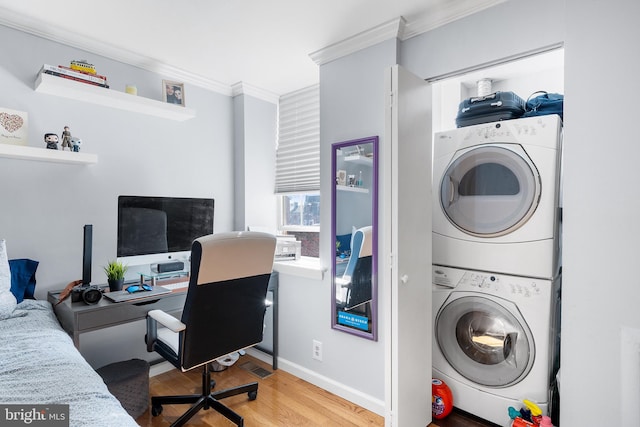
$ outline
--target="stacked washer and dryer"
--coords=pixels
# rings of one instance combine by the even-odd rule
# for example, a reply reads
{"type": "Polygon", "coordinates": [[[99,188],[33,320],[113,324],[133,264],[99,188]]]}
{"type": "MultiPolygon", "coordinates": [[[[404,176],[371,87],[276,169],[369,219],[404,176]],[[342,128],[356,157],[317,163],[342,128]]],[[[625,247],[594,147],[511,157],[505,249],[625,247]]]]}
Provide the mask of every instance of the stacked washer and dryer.
{"type": "Polygon", "coordinates": [[[559,361],[560,255],[560,180],[562,125],[559,115],[549,115],[476,125],[437,133],[434,140],[433,189],[434,200],[433,223],[433,377],[443,379],[453,392],[454,406],[502,426],[509,425],[508,407],[521,408],[523,398],[538,404],[545,414],[549,411],[551,388],[559,361]]]}

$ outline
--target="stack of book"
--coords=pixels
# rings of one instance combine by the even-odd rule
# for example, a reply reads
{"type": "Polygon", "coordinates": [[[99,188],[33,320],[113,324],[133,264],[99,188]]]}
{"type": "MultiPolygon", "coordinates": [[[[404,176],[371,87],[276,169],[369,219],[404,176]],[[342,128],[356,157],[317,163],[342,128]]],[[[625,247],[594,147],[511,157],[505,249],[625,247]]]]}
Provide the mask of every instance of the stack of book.
{"type": "Polygon", "coordinates": [[[84,83],[106,88],[109,88],[106,77],[96,74],[73,69],[69,67],[48,65],[49,64],[44,64],[40,72],[51,75],[84,83]]]}

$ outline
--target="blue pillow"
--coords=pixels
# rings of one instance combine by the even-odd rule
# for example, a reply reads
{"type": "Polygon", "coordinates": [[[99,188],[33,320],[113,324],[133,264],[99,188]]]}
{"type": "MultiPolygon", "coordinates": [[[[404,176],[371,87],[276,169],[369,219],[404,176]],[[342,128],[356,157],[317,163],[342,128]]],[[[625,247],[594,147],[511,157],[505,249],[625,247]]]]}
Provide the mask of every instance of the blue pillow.
{"type": "Polygon", "coordinates": [[[336,240],[340,243],[340,246],[336,250],[340,253],[344,253],[351,250],[351,234],[343,234],[345,235],[340,235],[336,236],[336,240]]]}
{"type": "Polygon", "coordinates": [[[29,259],[15,259],[9,260],[9,264],[11,273],[11,291],[14,295],[18,303],[22,302],[25,299],[35,299],[34,293],[35,295],[36,280],[35,275],[39,262],[29,259]]]}

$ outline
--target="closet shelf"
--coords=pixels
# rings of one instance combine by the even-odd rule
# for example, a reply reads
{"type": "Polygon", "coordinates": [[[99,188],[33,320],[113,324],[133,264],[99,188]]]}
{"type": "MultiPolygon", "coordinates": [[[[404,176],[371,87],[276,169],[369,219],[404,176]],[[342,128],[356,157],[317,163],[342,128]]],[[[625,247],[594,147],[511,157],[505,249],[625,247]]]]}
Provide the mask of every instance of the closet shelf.
{"type": "Polygon", "coordinates": [[[43,73],[39,73],[35,83],[35,91],[76,100],[148,115],[179,121],[184,121],[195,117],[195,110],[188,108],[151,99],[71,80],[43,73]]]}
{"type": "Polygon", "coordinates": [[[87,153],[56,150],[26,146],[4,144],[0,144],[0,157],[16,159],[31,160],[49,162],[75,164],[93,164],[97,163],[97,155],[87,153]]]}

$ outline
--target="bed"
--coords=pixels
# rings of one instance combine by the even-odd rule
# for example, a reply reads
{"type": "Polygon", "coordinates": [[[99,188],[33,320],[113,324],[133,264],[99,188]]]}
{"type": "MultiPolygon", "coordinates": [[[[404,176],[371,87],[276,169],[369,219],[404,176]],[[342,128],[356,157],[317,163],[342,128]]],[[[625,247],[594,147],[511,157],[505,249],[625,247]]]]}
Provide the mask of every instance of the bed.
{"type": "Polygon", "coordinates": [[[0,239],[0,406],[6,409],[0,412],[0,426],[11,416],[6,405],[15,404],[16,413],[45,410],[41,405],[68,405],[68,417],[63,413],[70,427],[137,427],[136,422],[109,391],[101,376],[92,368],[75,347],[72,340],[60,325],[49,302],[36,300],[34,295],[36,284],[35,275],[39,262],[31,259],[8,259],[6,239],[0,239]]]}
{"type": "Polygon", "coordinates": [[[109,391],[102,379],[91,367],[74,346],[72,340],[61,328],[56,318],[50,302],[26,299],[16,305],[10,316],[0,320],[0,404],[69,404],[69,426],[88,427],[137,427],[138,425],[109,391]]]}

